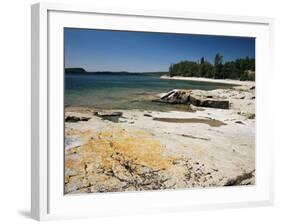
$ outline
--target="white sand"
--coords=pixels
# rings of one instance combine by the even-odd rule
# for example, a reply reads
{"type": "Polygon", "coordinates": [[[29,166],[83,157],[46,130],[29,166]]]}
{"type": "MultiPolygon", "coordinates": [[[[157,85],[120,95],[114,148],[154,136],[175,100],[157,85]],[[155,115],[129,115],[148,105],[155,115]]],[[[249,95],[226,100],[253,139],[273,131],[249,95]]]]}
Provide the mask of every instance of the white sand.
{"type": "Polygon", "coordinates": [[[162,79],[169,79],[182,80],[193,81],[208,82],[215,83],[228,84],[237,85],[250,86],[254,86],[255,84],[255,82],[253,81],[242,81],[238,80],[224,79],[212,79],[208,78],[194,77],[189,77],[175,76],[171,77],[166,75],[161,76],[162,79]]]}

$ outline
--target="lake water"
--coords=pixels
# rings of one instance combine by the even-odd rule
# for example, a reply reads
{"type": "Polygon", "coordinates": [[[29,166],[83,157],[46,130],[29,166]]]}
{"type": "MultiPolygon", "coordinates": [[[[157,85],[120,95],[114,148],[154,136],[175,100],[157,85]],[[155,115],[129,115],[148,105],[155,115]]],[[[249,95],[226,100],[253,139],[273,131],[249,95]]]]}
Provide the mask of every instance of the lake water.
{"type": "Polygon", "coordinates": [[[211,90],[221,88],[227,88],[231,87],[230,85],[202,82],[176,80],[162,79],[158,76],[148,75],[110,75],[96,74],[92,75],[88,74],[67,74],[65,77],[65,106],[83,106],[106,109],[131,109],[154,110],[162,111],[173,110],[187,110],[186,106],[182,105],[172,105],[154,102],[152,102],[152,97],[159,93],[167,92],[173,89],[194,89],[211,90]]]}

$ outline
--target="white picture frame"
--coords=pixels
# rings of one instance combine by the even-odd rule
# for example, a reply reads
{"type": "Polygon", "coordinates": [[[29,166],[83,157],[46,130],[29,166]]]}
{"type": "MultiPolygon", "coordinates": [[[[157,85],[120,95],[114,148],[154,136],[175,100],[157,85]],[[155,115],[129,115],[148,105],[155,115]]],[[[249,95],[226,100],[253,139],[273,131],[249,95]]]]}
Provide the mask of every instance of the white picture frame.
{"type": "Polygon", "coordinates": [[[120,215],[145,213],[184,211],[194,209],[206,209],[271,205],[273,201],[273,151],[270,121],[271,122],[269,100],[272,73],[273,26],[274,22],[272,18],[208,14],[185,12],[178,12],[118,9],[104,9],[90,6],[39,3],[32,6],[32,146],[31,153],[32,157],[31,175],[32,179],[31,188],[31,214],[34,219],[42,220],[120,215]],[[257,180],[255,186],[199,189],[191,189],[171,191],[166,191],[121,193],[68,196],[63,196],[63,144],[62,132],[63,122],[63,65],[63,27],[95,28],[125,30],[148,31],[156,31],[226,35],[235,36],[253,36],[257,38],[256,49],[257,76],[256,81],[257,90],[256,160],[257,180]],[[267,79],[263,74],[267,71],[267,79]]]}

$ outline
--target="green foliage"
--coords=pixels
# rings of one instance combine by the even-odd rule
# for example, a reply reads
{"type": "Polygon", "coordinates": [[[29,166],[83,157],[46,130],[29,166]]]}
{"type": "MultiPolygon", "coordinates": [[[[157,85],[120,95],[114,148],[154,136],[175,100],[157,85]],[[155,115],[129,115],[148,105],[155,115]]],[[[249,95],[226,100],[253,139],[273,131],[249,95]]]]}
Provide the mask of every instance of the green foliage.
{"type": "Polygon", "coordinates": [[[222,73],[223,65],[223,56],[221,54],[217,53],[215,56],[214,63],[214,78],[218,79],[222,79],[224,78],[222,73]]]}
{"type": "Polygon", "coordinates": [[[237,59],[234,61],[230,61],[223,63],[223,55],[217,53],[214,58],[214,64],[209,63],[211,62],[206,61],[203,56],[197,64],[197,62],[185,60],[175,64],[172,64],[169,68],[169,75],[172,76],[200,77],[220,79],[227,79],[250,80],[255,80],[255,59],[249,57],[237,59]]]}
{"type": "Polygon", "coordinates": [[[198,71],[199,67],[197,63],[196,62],[188,61],[182,61],[176,64],[171,65],[169,69],[169,74],[172,76],[179,76],[183,74],[185,75],[183,76],[196,76],[198,75],[198,71]]]}

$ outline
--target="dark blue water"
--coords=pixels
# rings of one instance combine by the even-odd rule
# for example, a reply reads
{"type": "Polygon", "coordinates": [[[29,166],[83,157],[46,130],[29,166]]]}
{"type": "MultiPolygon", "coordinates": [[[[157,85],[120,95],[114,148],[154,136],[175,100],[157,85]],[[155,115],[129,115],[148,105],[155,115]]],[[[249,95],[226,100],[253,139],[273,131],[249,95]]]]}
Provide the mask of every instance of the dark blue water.
{"type": "Polygon", "coordinates": [[[68,74],[65,77],[65,105],[70,106],[83,106],[107,109],[132,109],[155,110],[171,110],[186,109],[181,105],[169,105],[161,103],[152,102],[156,95],[160,93],[167,92],[173,89],[194,89],[211,90],[221,88],[229,88],[229,85],[222,84],[201,82],[177,80],[160,79],[159,76],[145,75],[104,75],[100,74],[96,75],[68,74]]]}

